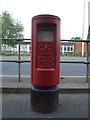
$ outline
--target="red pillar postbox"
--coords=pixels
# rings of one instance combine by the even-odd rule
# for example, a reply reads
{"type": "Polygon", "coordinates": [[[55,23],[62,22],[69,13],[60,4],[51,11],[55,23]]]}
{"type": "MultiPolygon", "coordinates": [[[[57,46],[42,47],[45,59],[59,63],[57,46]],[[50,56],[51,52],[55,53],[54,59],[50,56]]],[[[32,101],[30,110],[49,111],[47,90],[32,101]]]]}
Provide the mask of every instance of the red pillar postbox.
{"type": "MultiPolygon", "coordinates": [[[[33,95],[31,95],[33,100],[31,101],[34,102],[36,94],[37,91],[42,92],[42,94],[46,92],[47,90],[49,93],[51,89],[51,93],[52,95],[52,90],[57,92],[58,91],[57,86],[59,84],[60,62],[60,18],[56,16],[50,15],[39,15],[32,18],[32,37],[31,42],[32,46],[31,57],[31,82],[33,86],[32,91],[33,95]]],[[[35,103],[31,103],[36,105],[34,107],[37,105],[35,103]]],[[[39,97],[40,99],[40,96],[36,96],[39,97]]],[[[40,103],[40,100],[39,101],[40,103]]]]}
{"type": "Polygon", "coordinates": [[[57,85],[59,82],[59,77],[60,57],[60,32],[59,28],[60,20],[58,17],[50,15],[41,15],[33,17],[32,22],[32,81],[31,81],[33,85],[44,87],[48,87],[57,85]]]}

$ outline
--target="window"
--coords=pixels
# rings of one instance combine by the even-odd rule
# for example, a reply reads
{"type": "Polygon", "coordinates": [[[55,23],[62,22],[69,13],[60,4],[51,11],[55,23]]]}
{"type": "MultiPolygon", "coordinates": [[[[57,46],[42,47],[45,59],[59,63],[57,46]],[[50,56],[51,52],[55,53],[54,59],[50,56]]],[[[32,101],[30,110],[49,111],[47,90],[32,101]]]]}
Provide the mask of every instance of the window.
{"type": "Polygon", "coordinates": [[[60,50],[62,53],[62,47],[61,45],[60,50]]]}
{"type": "Polygon", "coordinates": [[[74,52],[74,46],[70,46],[70,51],[73,52],[74,52]]]}
{"type": "Polygon", "coordinates": [[[64,46],[64,52],[74,52],[74,46],[64,46]]]}
{"type": "Polygon", "coordinates": [[[64,52],[67,52],[67,46],[64,46],[64,52]]]}
{"type": "Polygon", "coordinates": [[[27,45],[22,45],[23,52],[24,51],[28,50],[27,49],[27,45]]]}
{"type": "Polygon", "coordinates": [[[70,51],[70,47],[68,45],[67,50],[68,53],[70,51]]]}

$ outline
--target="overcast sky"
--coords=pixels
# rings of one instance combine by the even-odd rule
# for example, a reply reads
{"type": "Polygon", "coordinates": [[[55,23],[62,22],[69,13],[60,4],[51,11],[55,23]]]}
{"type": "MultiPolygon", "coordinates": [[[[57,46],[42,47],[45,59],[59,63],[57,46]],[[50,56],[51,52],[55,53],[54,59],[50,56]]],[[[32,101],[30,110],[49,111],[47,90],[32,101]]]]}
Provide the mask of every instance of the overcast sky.
{"type": "MultiPolygon", "coordinates": [[[[50,14],[59,16],[61,19],[61,39],[71,39],[71,37],[75,37],[78,36],[82,37],[83,21],[83,16],[84,0],[0,0],[0,13],[1,15],[2,11],[8,11],[11,15],[12,13],[12,17],[21,21],[24,27],[24,38],[31,38],[31,18],[36,15],[43,14],[50,14]]],[[[90,1],[90,0],[85,0],[85,21],[84,32],[85,30],[84,39],[88,38],[87,37],[88,27],[88,1],[90,1]]]]}

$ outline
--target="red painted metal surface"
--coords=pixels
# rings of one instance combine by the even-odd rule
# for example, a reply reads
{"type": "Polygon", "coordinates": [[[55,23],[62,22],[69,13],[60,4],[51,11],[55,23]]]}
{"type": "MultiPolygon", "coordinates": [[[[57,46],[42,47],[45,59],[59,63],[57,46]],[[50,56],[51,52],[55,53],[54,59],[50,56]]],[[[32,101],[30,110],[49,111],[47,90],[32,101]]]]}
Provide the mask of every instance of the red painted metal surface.
{"type": "Polygon", "coordinates": [[[32,84],[37,86],[46,87],[54,86],[58,84],[59,84],[60,63],[60,18],[56,16],[50,15],[39,15],[32,18],[32,30],[31,49],[31,81],[32,84]]]}

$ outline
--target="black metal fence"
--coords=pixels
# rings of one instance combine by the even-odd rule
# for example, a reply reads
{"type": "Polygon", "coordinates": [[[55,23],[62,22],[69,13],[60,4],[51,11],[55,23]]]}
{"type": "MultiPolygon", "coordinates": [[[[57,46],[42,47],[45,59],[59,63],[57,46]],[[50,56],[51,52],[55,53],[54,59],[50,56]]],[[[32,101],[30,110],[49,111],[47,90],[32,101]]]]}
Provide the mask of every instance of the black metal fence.
{"type": "MultiPolygon", "coordinates": [[[[82,64],[86,64],[86,81],[87,83],[90,77],[89,70],[90,72],[89,67],[90,63],[89,59],[90,55],[89,57],[90,52],[89,49],[90,45],[89,47],[90,41],[90,40],[60,40],[62,41],[66,42],[64,41],[75,42],[82,42],[86,43],[86,60],[84,61],[79,61],[73,60],[75,61],[71,60],[73,61],[65,61],[67,60],[63,61],[60,61],[60,63],[73,63],[76,64],[74,63],[82,64]]],[[[20,69],[21,71],[20,65],[21,63],[28,62],[32,62],[29,60],[21,60],[20,57],[21,56],[20,53],[20,47],[23,40],[29,40],[29,41],[32,39],[0,39],[1,40],[14,40],[18,41],[18,60],[0,60],[0,62],[14,62],[18,64],[18,79],[19,83],[21,80],[21,76],[20,69]]]]}

